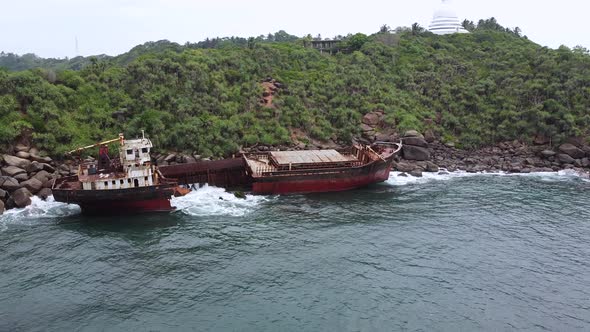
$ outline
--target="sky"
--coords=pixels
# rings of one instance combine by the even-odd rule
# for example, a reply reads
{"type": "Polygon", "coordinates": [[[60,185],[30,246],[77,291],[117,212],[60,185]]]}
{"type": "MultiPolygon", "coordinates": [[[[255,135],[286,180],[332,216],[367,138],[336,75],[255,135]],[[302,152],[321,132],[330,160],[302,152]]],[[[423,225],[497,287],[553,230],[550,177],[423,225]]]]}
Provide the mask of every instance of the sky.
{"type": "MultiPolygon", "coordinates": [[[[299,36],[320,34],[324,38],[360,32],[367,34],[376,33],[384,23],[391,27],[408,26],[415,22],[426,28],[441,0],[354,0],[327,1],[309,0],[288,1],[238,0],[37,0],[2,0],[0,22],[0,51],[22,54],[33,53],[43,57],[70,57],[102,54],[119,55],[144,42],[165,39],[179,43],[197,42],[209,37],[239,36],[244,37],[264,35],[281,30],[299,36]]],[[[460,19],[468,19],[476,22],[480,19],[495,17],[501,25],[512,28],[518,26],[533,42],[553,48],[563,45],[571,47],[580,45],[590,49],[590,29],[586,22],[590,7],[590,0],[452,0],[453,5],[460,19]]]]}

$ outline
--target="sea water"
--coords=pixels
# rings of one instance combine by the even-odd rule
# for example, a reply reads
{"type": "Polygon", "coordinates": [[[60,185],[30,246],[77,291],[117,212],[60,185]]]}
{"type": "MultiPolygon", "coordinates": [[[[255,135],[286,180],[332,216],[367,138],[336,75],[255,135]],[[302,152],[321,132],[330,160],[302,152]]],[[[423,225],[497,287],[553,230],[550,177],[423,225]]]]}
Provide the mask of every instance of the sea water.
{"type": "Polygon", "coordinates": [[[460,173],[428,174],[421,178],[405,177],[393,172],[387,182],[357,190],[337,193],[283,196],[251,196],[239,199],[219,188],[205,186],[172,201],[178,209],[174,213],[115,217],[82,217],[79,207],[35,198],[28,208],[7,211],[0,218],[0,330],[77,330],[320,331],[388,331],[559,330],[590,330],[590,208],[590,182],[570,172],[517,175],[460,173]]]}

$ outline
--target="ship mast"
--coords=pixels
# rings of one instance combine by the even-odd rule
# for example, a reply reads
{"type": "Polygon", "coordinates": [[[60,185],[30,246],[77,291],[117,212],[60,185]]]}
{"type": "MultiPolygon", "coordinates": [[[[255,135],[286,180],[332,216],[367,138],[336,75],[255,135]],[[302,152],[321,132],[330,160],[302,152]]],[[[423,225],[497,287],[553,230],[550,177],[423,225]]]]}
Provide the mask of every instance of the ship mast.
{"type": "Polygon", "coordinates": [[[120,133],[118,138],[105,141],[86,146],[75,149],[66,153],[66,154],[70,155],[76,152],[80,152],[85,150],[99,146],[108,144],[119,141],[122,146],[124,141],[124,135],[120,133]]]}

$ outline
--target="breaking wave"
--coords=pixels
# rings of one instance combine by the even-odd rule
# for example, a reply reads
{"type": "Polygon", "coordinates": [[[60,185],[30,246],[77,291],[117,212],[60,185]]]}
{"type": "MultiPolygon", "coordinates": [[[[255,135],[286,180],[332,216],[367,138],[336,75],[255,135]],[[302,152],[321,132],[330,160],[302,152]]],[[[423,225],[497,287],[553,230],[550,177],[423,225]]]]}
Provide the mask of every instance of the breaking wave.
{"type": "Polygon", "coordinates": [[[80,206],[73,204],[67,204],[55,201],[53,196],[48,197],[45,201],[34,195],[31,199],[32,204],[24,208],[11,209],[4,212],[0,217],[0,227],[10,224],[32,225],[39,222],[39,220],[73,216],[81,213],[80,206]]]}
{"type": "Polygon", "coordinates": [[[391,172],[390,176],[386,183],[395,186],[402,186],[414,184],[420,184],[435,181],[446,181],[458,178],[480,176],[512,176],[533,177],[538,178],[542,181],[555,182],[553,181],[576,180],[581,180],[586,182],[590,182],[589,174],[583,173],[573,170],[563,170],[556,172],[543,172],[521,173],[489,172],[470,173],[465,171],[461,171],[449,172],[441,168],[441,171],[432,173],[424,172],[422,177],[416,177],[400,172],[391,172]]]}
{"type": "Polygon", "coordinates": [[[200,188],[194,189],[187,195],[180,197],[174,197],[171,201],[172,205],[176,207],[178,211],[193,216],[200,216],[223,215],[238,217],[242,216],[256,209],[261,204],[270,200],[268,196],[246,195],[246,199],[238,198],[231,192],[227,192],[222,188],[205,185],[200,188]]]}

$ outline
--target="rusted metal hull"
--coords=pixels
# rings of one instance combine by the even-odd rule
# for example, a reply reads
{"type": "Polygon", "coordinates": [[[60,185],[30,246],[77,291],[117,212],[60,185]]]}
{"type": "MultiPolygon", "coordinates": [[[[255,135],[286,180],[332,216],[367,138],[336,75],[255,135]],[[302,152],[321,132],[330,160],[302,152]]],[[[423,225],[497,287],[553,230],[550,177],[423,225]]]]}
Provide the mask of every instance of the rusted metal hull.
{"type": "Polygon", "coordinates": [[[86,190],[67,188],[68,189],[53,188],[54,200],[61,202],[80,205],[83,213],[92,214],[130,214],[144,212],[162,212],[173,211],[175,208],[171,206],[170,199],[174,192],[175,183],[135,188],[108,190],[86,190]]]}
{"type": "Polygon", "coordinates": [[[392,160],[376,162],[368,165],[359,167],[318,171],[312,171],[301,174],[274,176],[254,179],[252,186],[253,193],[258,194],[291,194],[344,191],[362,187],[387,180],[392,166],[392,160]]]}
{"type": "Polygon", "coordinates": [[[160,166],[159,170],[162,175],[168,179],[172,179],[180,184],[193,184],[198,183],[227,188],[242,187],[249,187],[252,182],[252,178],[247,174],[243,158],[233,158],[213,161],[200,161],[196,163],[182,164],[166,166],[160,166]]]}

